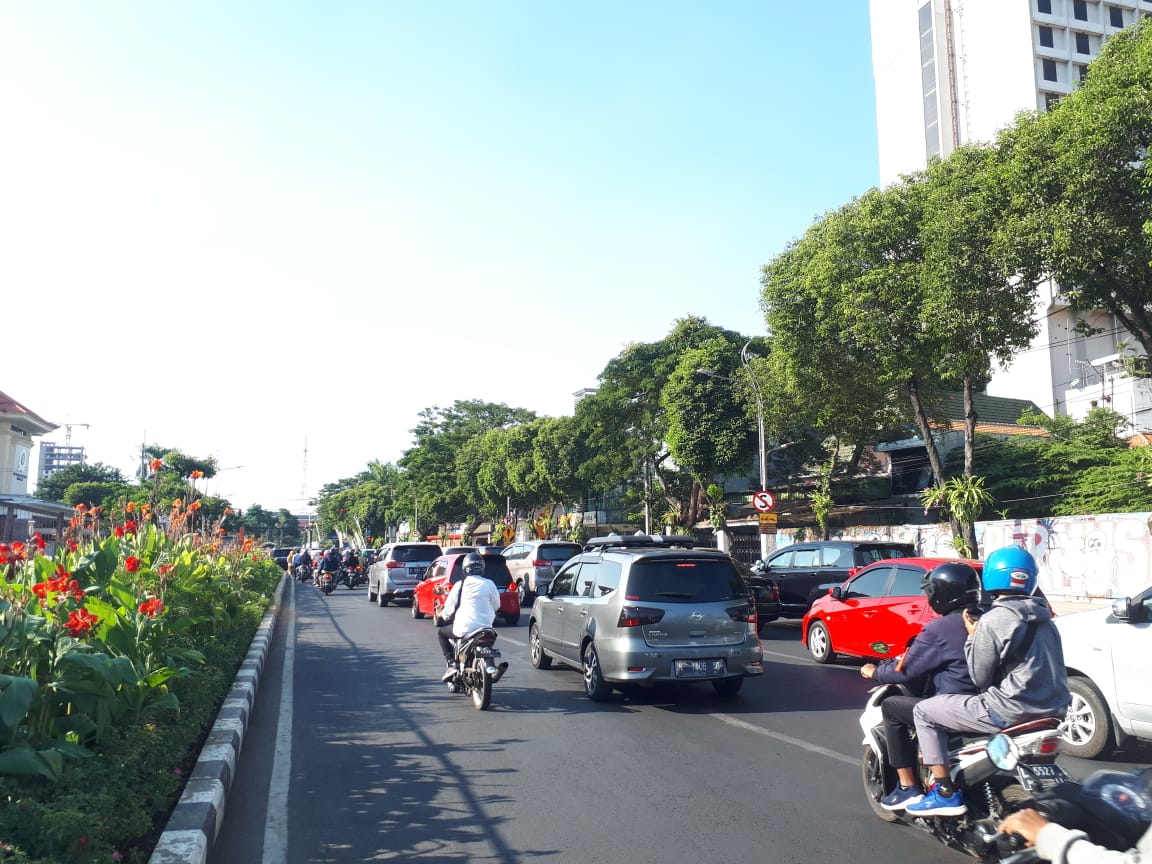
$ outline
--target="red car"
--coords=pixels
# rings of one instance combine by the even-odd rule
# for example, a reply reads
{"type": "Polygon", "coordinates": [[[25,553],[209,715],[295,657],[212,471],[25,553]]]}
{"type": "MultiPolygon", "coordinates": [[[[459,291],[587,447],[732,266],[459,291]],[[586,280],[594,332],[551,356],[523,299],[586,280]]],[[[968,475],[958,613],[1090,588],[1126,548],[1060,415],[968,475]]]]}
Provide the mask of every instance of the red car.
{"type": "MultiPolygon", "coordinates": [[[[884,659],[901,654],[926,622],[938,616],[929,606],[921,587],[923,576],[938,564],[958,560],[953,558],[895,558],[881,561],[860,569],[826,595],[816,599],[802,620],[802,639],[812,658],[819,663],[828,663],[838,654],[871,659],[884,659]]],[[[961,559],[981,572],[981,561],[961,559]]]]}
{"type": "MultiPolygon", "coordinates": [[[[427,577],[413,589],[412,615],[416,620],[429,616],[436,627],[441,625],[440,615],[443,602],[450,590],[451,586],[463,578],[462,563],[467,553],[443,555],[435,559],[428,568],[427,577]]],[[[502,554],[484,553],[484,576],[495,583],[500,593],[500,609],[495,621],[510,626],[516,625],[520,618],[520,597],[502,554]]]]}

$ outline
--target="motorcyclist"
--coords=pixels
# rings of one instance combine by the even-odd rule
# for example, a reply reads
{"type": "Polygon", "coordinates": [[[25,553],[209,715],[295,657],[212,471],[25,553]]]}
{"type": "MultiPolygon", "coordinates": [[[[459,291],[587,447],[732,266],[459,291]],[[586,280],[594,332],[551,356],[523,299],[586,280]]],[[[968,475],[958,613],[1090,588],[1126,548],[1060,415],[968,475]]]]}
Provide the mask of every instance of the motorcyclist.
{"type": "Polygon", "coordinates": [[[897,771],[899,786],[880,800],[881,807],[897,812],[924,798],[915,774],[918,758],[916,744],[909,733],[913,723],[913,709],[922,699],[940,693],[975,694],[979,691],[970,676],[965,655],[967,633],[962,612],[967,607],[976,605],[979,598],[979,576],[973,566],[961,561],[950,561],[938,565],[926,574],[922,581],[922,589],[932,610],[940,616],[928,622],[901,656],[876,664],[866,663],[859,672],[864,677],[882,683],[904,684],[915,690],[924,690],[921,696],[892,695],[881,703],[890,765],[897,771]]]}
{"type": "Polygon", "coordinates": [[[1082,788],[1085,793],[1096,796],[1098,803],[1113,810],[1111,823],[1118,817],[1129,837],[1143,831],[1132,850],[1118,851],[1091,842],[1085,832],[1061,826],[1029,807],[1009,814],[998,827],[1000,832],[1021,835],[1030,846],[1035,845],[1038,857],[1061,864],[1139,864],[1152,861],[1152,769],[1144,769],[1133,774],[1104,770],[1086,777],[1082,788]]]}
{"type": "Polygon", "coordinates": [[[447,668],[441,680],[447,681],[454,677],[458,670],[451,638],[464,636],[479,629],[492,626],[500,606],[500,596],[495,584],[484,576],[484,564],[482,556],[476,553],[468,553],[460,564],[464,576],[453,585],[444,603],[442,616],[449,622],[438,628],[437,635],[447,668]]]}
{"type": "Polygon", "coordinates": [[[913,715],[924,764],[929,766],[935,783],[922,800],[905,808],[910,815],[957,816],[968,811],[947,770],[948,736],[957,733],[993,734],[1009,726],[1033,719],[1063,716],[1070,701],[1060,635],[1052,623],[1052,613],[1046,601],[1033,595],[1038,579],[1038,565],[1023,547],[1011,546],[991,552],[984,563],[981,579],[985,592],[993,598],[992,608],[981,616],[965,608],[964,617],[969,636],[964,648],[972,680],[981,691],[978,695],[941,694],[916,704],[913,715]]]}
{"type": "Polygon", "coordinates": [[[302,579],[303,575],[311,570],[311,557],[306,548],[302,549],[298,549],[292,560],[292,573],[295,578],[302,579]]]}
{"type": "Polygon", "coordinates": [[[322,558],[317,569],[317,585],[321,585],[324,573],[330,573],[335,583],[339,571],[341,559],[336,546],[331,546],[322,558]]]}

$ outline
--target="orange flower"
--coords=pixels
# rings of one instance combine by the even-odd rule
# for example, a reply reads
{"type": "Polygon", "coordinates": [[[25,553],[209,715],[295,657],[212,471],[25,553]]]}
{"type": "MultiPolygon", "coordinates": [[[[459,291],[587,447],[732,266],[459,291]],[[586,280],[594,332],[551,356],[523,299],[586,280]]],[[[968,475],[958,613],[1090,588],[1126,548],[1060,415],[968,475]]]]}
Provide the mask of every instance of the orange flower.
{"type": "Polygon", "coordinates": [[[76,512],[80,513],[84,513],[87,509],[87,505],[84,503],[78,503],[74,508],[76,512]]]}
{"type": "Polygon", "coordinates": [[[195,512],[201,509],[202,505],[200,501],[193,501],[190,506],[195,512]]]}
{"type": "Polygon", "coordinates": [[[172,505],[173,508],[176,509],[182,506],[183,502],[181,498],[177,498],[173,500],[172,505]]]}
{"type": "Polygon", "coordinates": [[[150,469],[154,472],[159,471],[164,464],[162,459],[157,458],[152,460],[149,464],[150,469]]]}
{"type": "Polygon", "coordinates": [[[125,507],[125,513],[131,513],[135,511],[136,505],[134,501],[128,501],[125,507]]]}
{"type": "Polygon", "coordinates": [[[164,610],[164,602],[159,598],[152,598],[138,605],[138,611],[143,614],[147,615],[149,618],[153,618],[164,610]]]}
{"type": "Polygon", "coordinates": [[[191,479],[199,479],[204,477],[204,472],[198,469],[192,471],[190,475],[191,479]]]}
{"type": "Polygon", "coordinates": [[[70,632],[72,636],[77,637],[91,629],[92,625],[99,621],[98,617],[90,613],[85,609],[81,608],[70,613],[69,618],[65,625],[70,632]]]}

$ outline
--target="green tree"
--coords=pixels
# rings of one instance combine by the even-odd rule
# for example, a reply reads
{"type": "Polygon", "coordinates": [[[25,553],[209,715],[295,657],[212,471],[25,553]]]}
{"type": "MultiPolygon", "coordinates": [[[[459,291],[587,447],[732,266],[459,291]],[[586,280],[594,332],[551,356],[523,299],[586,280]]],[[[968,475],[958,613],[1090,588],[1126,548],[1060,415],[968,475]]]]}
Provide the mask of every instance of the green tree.
{"type": "Polygon", "coordinates": [[[1063,294],[1076,310],[1103,309],[1112,313],[1143,347],[1145,354],[1152,355],[1152,172],[1147,153],[1152,137],[1152,29],[1146,20],[1108,38],[1085,81],[1049,113],[1024,115],[998,139],[1008,167],[1004,189],[1011,193],[1012,217],[1006,226],[1008,235],[1014,237],[1017,262],[1022,270],[1047,271],[1058,283],[1063,294]]]}
{"type": "Polygon", "coordinates": [[[66,503],[65,492],[71,485],[79,483],[104,483],[123,484],[128,481],[121,471],[105,464],[97,462],[93,464],[84,463],[69,465],[41,479],[37,485],[35,495],[42,500],[66,503]]]}
{"type": "Polygon", "coordinates": [[[63,495],[62,503],[73,505],[84,504],[91,506],[102,506],[107,511],[118,497],[124,494],[130,488],[126,483],[112,482],[76,482],[66,488],[63,495]]]}

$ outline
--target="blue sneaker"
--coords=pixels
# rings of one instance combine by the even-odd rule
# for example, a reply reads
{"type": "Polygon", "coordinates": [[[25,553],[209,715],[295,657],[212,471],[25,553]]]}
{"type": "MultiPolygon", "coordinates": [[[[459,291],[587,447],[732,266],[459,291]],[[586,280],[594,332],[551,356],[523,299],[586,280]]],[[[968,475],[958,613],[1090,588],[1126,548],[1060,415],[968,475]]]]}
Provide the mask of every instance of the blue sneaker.
{"type": "Polygon", "coordinates": [[[959,816],[965,814],[967,810],[959,790],[955,790],[951,795],[942,795],[938,786],[934,786],[916,803],[907,805],[905,809],[909,815],[920,816],[959,816]]]}
{"type": "Polygon", "coordinates": [[[879,802],[882,808],[891,811],[899,811],[904,810],[910,805],[920,802],[924,796],[919,787],[915,786],[904,788],[898,786],[894,791],[882,797],[879,802]]]}

